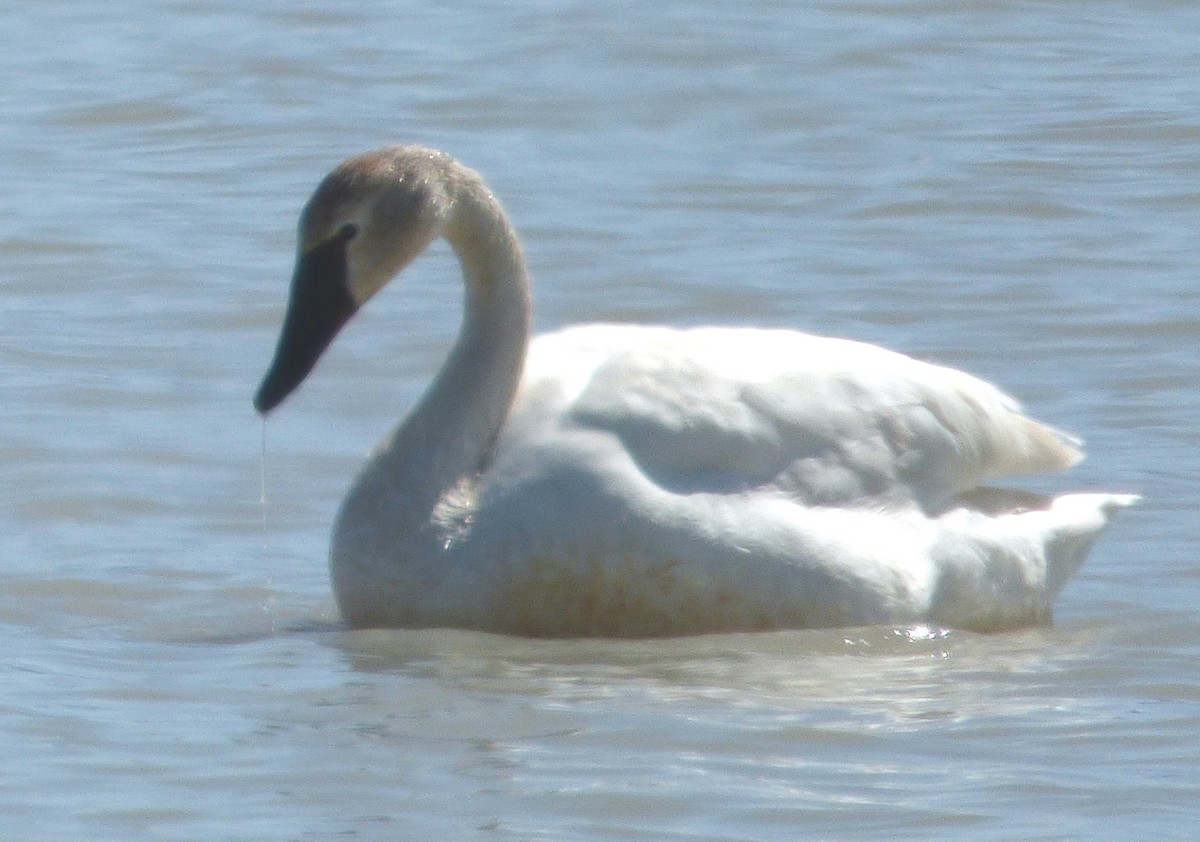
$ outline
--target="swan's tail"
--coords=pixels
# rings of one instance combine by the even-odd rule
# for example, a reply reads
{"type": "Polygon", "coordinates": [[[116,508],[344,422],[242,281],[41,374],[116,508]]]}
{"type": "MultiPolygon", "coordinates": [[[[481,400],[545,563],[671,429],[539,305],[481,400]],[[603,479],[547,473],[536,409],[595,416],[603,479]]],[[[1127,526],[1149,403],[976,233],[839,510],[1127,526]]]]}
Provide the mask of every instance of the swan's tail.
{"type": "Polygon", "coordinates": [[[1053,500],[1047,513],[1057,522],[1047,530],[1045,543],[1047,604],[1055,598],[1069,579],[1082,565],[1098,536],[1119,510],[1137,502],[1141,498],[1134,494],[1090,493],[1076,493],[1061,496],[1053,500]]]}
{"type": "Polygon", "coordinates": [[[1049,500],[1043,508],[1011,511],[998,517],[963,508],[946,517],[959,520],[956,528],[951,526],[934,555],[938,558],[939,579],[931,606],[934,620],[947,625],[984,631],[991,631],[1049,622],[1052,603],[1075,572],[1081,567],[1097,538],[1119,510],[1138,501],[1139,495],[1103,493],[1072,493],[1049,500]]]}

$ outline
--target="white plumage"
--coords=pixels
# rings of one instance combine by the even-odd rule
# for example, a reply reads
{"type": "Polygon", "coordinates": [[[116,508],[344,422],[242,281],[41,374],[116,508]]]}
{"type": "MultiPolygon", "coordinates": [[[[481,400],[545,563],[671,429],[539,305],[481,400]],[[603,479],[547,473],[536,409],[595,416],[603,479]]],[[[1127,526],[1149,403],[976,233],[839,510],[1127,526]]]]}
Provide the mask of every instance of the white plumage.
{"type": "Polygon", "coordinates": [[[478,175],[439,152],[399,146],[349,159],[326,178],[305,210],[292,297],[275,361],[255,401],[261,412],[272,409],[302,380],[344,321],[435,237],[446,236],[462,262],[466,287],[464,323],[458,342],[423,400],[373,454],[344,501],[334,533],[330,565],[340,608],[351,625],[450,626],[539,635],[654,635],[733,630],[918,622],[992,630],[1047,620],[1053,600],[1115,510],[1134,501],[1129,494],[1071,494],[1052,499],[982,486],[996,477],[1069,467],[1082,457],[1076,441],[1025,416],[1013,399],[979,379],[863,343],[779,330],[592,325],[570,328],[529,341],[530,284],[517,235],[478,175]]]}

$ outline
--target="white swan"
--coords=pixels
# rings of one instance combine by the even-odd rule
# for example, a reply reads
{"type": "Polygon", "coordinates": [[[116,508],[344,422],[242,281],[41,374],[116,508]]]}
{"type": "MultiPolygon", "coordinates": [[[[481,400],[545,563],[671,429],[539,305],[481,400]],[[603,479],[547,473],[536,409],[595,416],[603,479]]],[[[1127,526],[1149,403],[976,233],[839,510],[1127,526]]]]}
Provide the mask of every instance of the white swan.
{"type": "Polygon", "coordinates": [[[462,264],[466,294],[462,332],[447,361],[418,405],[372,455],[344,500],[333,535],[330,568],[340,611],[351,626],[459,627],[533,635],[640,636],[797,627],[923,622],[995,630],[1048,620],[1052,602],[1115,511],[1137,499],[1130,494],[1069,494],[1052,499],[979,487],[996,476],[1068,467],[1082,458],[1075,441],[1023,415],[1015,401],[981,380],[862,343],[776,330],[595,325],[570,328],[530,341],[531,287],[518,235],[480,177],[440,151],[396,146],[348,159],[325,178],[303,212],[291,298],[274,360],[255,398],[256,409],[267,414],[301,382],[345,321],[437,236],[446,237],[462,264]]]}

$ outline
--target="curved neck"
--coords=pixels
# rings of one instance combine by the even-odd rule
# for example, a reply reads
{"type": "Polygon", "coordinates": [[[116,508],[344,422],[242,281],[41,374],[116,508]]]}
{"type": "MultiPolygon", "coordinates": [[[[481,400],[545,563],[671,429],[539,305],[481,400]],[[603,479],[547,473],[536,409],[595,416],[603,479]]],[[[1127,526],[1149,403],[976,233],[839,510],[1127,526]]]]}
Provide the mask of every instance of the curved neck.
{"type": "Polygon", "coordinates": [[[459,336],[448,358],[427,393],[401,429],[423,425],[430,434],[424,440],[427,453],[437,461],[427,465],[441,489],[482,469],[505,421],[521,379],[530,334],[532,311],[529,277],[519,239],[499,204],[482,187],[465,193],[456,202],[456,211],[444,233],[462,265],[464,282],[464,311],[459,336]]]}
{"type": "Polygon", "coordinates": [[[378,516],[393,527],[401,513],[426,519],[446,491],[483,470],[511,406],[522,374],[532,318],[529,278],[519,239],[498,203],[478,181],[462,186],[443,232],[462,265],[465,286],[464,313],[460,334],[447,360],[416,407],[372,457],[344,502],[342,516],[350,509],[379,508],[378,516]]]}

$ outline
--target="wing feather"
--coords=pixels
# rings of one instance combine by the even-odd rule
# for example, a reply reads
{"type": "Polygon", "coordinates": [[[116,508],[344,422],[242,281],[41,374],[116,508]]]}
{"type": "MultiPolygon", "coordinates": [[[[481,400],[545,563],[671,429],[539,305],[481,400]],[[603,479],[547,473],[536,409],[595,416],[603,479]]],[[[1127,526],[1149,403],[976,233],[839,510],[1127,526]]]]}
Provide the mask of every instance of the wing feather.
{"type": "Polygon", "coordinates": [[[704,328],[685,330],[596,324],[539,337],[531,351],[524,394],[509,427],[518,430],[533,424],[611,437],[650,481],[677,493],[726,493],[765,488],[810,505],[882,504],[912,501],[934,509],[992,477],[1069,467],[1082,457],[1075,439],[1027,417],[1014,399],[987,383],[956,370],[923,362],[865,343],[779,330],[704,328]]]}

